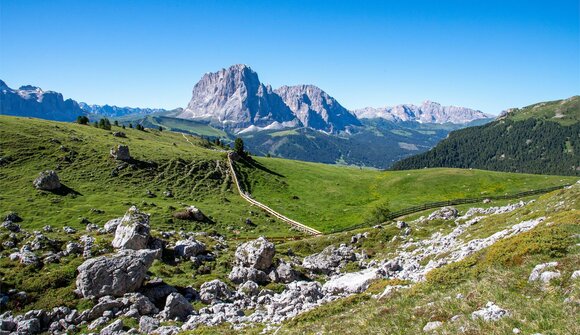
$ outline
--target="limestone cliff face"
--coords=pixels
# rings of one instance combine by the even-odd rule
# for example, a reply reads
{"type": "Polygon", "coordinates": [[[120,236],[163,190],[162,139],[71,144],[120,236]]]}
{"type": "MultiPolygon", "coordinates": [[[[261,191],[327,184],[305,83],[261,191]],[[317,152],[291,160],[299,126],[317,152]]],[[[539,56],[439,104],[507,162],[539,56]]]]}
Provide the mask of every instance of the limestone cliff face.
{"type": "Polygon", "coordinates": [[[217,72],[204,75],[200,81],[194,86],[191,99],[188,105],[177,117],[207,121],[212,125],[237,132],[252,126],[263,128],[277,124],[290,127],[301,126],[300,122],[277,94],[273,92],[271,87],[260,83],[257,73],[244,65],[234,65],[227,69],[223,69],[217,72]]]}
{"type": "Polygon", "coordinates": [[[361,124],[357,117],[338,103],[338,101],[316,86],[310,85],[300,85],[296,86],[283,86],[275,91],[283,100],[305,127],[326,132],[334,133],[346,130],[351,126],[360,126],[361,124]]]}

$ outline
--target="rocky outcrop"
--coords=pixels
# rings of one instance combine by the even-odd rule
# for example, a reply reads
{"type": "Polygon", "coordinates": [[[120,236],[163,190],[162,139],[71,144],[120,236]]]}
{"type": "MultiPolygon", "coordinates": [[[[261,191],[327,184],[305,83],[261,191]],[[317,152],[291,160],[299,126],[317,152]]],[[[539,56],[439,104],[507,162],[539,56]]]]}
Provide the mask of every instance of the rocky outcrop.
{"type": "Polygon", "coordinates": [[[129,249],[138,250],[147,248],[150,238],[149,215],[141,212],[133,205],[126,213],[117,226],[115,233],[115,236],[112,242],[113,247],[119,249],[129,249]]]}
{"type": "Polygon", "coordinates": [[[155,259],[159,257],[159,252],[155,250],[122,250],[117,253],[109,256],[102,256],[90,259],[84,262],[78,269],[79,273],[76,280],[77,291],[84,297],[100,297],[108,295],[119,297],[129,292],[133,292],[141,286],[145,277],[147,271],[155,259]]]}
{"type": "Polygon", "coordinates": [[[19,89],[13,89],[7,86],[4,82],[0,80],[0,114],[16,116],[32,117],[50,120],[63,121],[74,121],[77,117],[85,114],[77,102],[71,99],[64,100],[62,94],[51,91],[44,91],[37,87],[28,85],[20,87],[19,89]]]}
{"type": "Polygon", "coordinates": [[[59,189],[61,186],[60,180],[57,174],[54,170],[47,170],[40,173],[38,177],[34,180],[33,184],[36,188],[40,190],[53,191],[59,189]]]}

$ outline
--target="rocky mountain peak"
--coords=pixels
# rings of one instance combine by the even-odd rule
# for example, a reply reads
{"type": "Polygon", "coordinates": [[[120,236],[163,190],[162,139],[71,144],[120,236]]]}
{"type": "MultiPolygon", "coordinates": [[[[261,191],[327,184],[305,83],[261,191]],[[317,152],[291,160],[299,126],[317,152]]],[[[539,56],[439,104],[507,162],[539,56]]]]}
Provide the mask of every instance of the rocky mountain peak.
{"type": "Polygon", "coordinates": [[[287,126],[298,126],[300,123],[278,95],[273,92],[271,88],[260,83],[257,73],[246,65],[238,64],[213,73],[206,73],[193,88],[192,97],[188,105],[177,117],[206,121],[215,126],[237,132],[241,131],[251,126],[263,128],[276,124],[287,126]]]}
{"type": "Polygon", "coordinates": [[[350,126],[359,126],[360,122],[353,114],[341,105],[332,97],[318,87],[313,85],[298,85],[294,86],[283,86],[275,90],[275,91],[289,107],[304,126],[311,128],[328,132],[339,132],[345,130],[350,126]]]}

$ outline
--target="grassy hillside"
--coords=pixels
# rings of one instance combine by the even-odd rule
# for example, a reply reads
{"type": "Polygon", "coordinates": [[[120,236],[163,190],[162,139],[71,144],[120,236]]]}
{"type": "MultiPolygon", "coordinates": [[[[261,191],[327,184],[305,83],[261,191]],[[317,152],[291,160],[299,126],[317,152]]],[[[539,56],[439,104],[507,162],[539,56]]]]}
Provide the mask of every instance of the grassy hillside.
{"type": "Polygon", "coordinates": [[[461,126],[449,124],[442,125],[434,124],[418,124],[414,122],[400,123],[395,123],[381,119],[363,120],[364,127],[359,127],[350,134],[332,135],[305,128],[288,130],[264,131],[253,133],[241,134],[249,151],[260,156],[270,155],[276,157],[329,164],[353,165],[380,168],[387,168],[397,161],[414,154],[425,151],[434,146],[452,130],[461,126]]]}
{"type": "Polygon", "coordinates": [[[162,116],[157,116],[149,115],[138,122],[146,127],[154,128],[163,127],[163,129],[198,135],[208,137],[229,138],[229,136],[222,130],[217,129],[203,123],[191,120],[162,116]]]}
{"type": "Polygon", "coordinates": [[[238,165],[245,183],[245,187],[258,200],[294,219],[325,232],[358,224],[364,221],[375,207],[386,207],[392,211],[429,202],[440,201],[461,198],[510,194],[522,191],[576,182],[577,178],[506,173],[477,170],[445,169],[428,169],[404,171],[382,171],[327,165],[273,158],[256,158],[257,164],[242,163],[238,165]]]}
{"type": "Polygon", "coordinates": [[[568,99],[537,104],[520,109],[514,109],[496,121],[486,125],[454,131],[430,151],[410,157],[394,164],[392,169],[399,170],[433,167],[475,168],[511,172],[570,175],[580,176],[580,95],[568,99]]]}
{"type": "Polygon", "coordinates": [[[2,212],[15,211],[25,219],[23,227],[36,229],[48,224],[58,227],[68,225],[78,229],[84,228],[86,220],[101,225],[110,219],[123,215],[129,206],[134,204],[151,215],[153,229],[176,230],[184,226],[191,230],[215,231],[232,236],[256,236],[264,234],[274,236],[299,234],[289,230],[285,224],[277,222],[258,211],[254,210],[235,193],[228,174],[224,152],[218,151],[208,142],[192,136],[164,131],[152,130],[141,131],[116,127],[109,131],[71,123],[61,123],[32,119],[0,116],[0,185],[0,208],[2,212]],[[36,190],[31,183],[45,169],[55,169],[68,191],[58,194],[36,190]],[[195,223],[173,219],[171,214],[189,205],[195,205],[213,219],[214,223],[195,223]],[[110,148],[119,144],[127,144],[135,161],[130,164],[119,163],[109,156],[110,148]],[[112,131],[124,131],[127,138],[114,137],[112,131]],[[244,223],[247,217],[257,224],[255,228],[244,223]],[[175,197],[165,197],[164,192],[170,190],[175,197]]]}
{"type": "Polygon", "coordinates": [[[510,109],[504,118],[515,121],[522,121],[530,118],[547,120],[559,123],[566,126],[580,122],[580,96],[574,96],[567,99],[539,103],[521,108],[510,109]]]}

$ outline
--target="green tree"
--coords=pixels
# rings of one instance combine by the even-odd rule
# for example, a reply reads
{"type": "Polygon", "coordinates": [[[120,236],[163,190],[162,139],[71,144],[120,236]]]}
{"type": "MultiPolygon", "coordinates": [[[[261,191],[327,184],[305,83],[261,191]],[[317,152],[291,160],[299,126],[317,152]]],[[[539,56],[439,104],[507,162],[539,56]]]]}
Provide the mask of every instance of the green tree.
{"type": "Polygon", "coordinates": [[[78,116],[76,122],[83,125],[87,125],[89,122],[89,120],[87,116],[81,115],[83,116],[78,116]]]}
{"type": "Polygon", "coordinates": [[[244,143],[242,139],[238,137],[238,138],[235,139],[234,146],[234,151],[238,154],[242,156],[244,156],[245,152],[244,151],[244,143]]]}
{"type": "Polygon", "coordinates": [[[114,123],[114,125],[118,127],[119,125],[118,120],[115,120],[114,123]]]}
{"type": "Polygon", "coordinates": [[[163,131],[163,127],[161,126],[159,126],[159,130],[160,132],[163,131]]]}

